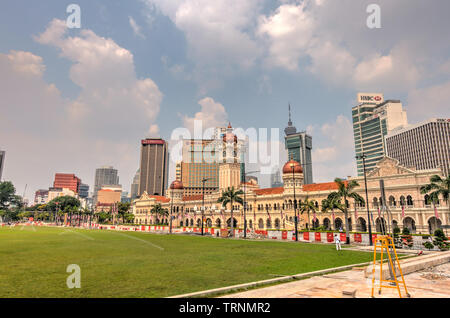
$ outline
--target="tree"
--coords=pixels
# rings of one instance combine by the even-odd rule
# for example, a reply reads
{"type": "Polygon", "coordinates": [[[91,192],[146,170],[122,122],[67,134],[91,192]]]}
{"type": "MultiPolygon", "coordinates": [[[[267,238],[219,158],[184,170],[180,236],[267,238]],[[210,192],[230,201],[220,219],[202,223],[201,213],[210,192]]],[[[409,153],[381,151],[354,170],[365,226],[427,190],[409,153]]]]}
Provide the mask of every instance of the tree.
{"type": "Polygon", "coordinates": [[[4,181],[6,182],[0,182],[0,210],[6,210],[13,206],[21,207],[22,205],[22,201],[21,197],[15,194],[16,190],[13,184],[9,181],[4,181]]]}
{"type": "Polygon", "coordinates": [[[449,216],[450,214],[450,206],[449,202],[450,196],[450,174],[444,179],[438,175],[434,175],[430,177],[430,183],[421,187],[419,191],[423,194],[429,194],[430,198],[434,204],[438,202],[440,195],[445,202],[448,208],[449,216]]]}
{"type": "Polygon", "coordinates": [[[155,204],[150,211],[151,214],[156,216],[158,218],[159,216],[164,217],[168,215],[169,215],[169,213],[167,209],[162,208],[161,204],[159,203],[157,204],[155,204]]]}
{"type": "Polygon", "coordinates": [[[77,198],[69,196],[60,196],[56,198],[47,203],[47,209],[51,211],[55,211],[58,209],[64,211],[69,212],[70,209],[75,208],[78,209],[81,205],[80,201],[77,198]]]}
{"type": "Polygon", "coordinates": [[[234,238],[234,228],[233,207],[233,203],[236,202],[242,205],[243,205],[243,199],[239,196],[244,194],[242,190],[235,191],[234,187],[228,187],[227,191],[222,191],[222,193],[217,202],[222,203],[222,206],[226,208],[229,202],[231,206],[231,234],[234,238]]]}
{"type": "Polygon", "coordinates": [[[124,203],[120,202],[118,204],[118,215],[122,218],[122,222],[125,223],[126,214],[130,214],[127,212],[129,212],[131,205],[132,204],[128,202],[124,203]]]}
{"type": "Polygon", "coordinates": [[[305,200],[306,201],[300,202],[299,206],[299,210],[302,215],[305,212],[307,212],[308,218],[308,226],[309,228],[310,220],[310,212],[315,212],[319,209],[315,206],[315,201],[313,200],[309,200],[307,196],[305,200]]]}
{"type": "Polygon", "coordinates": [[[337,178],[333,181],[338,185],[338,191],[333,192],[329,194],[327,200],[331,201],[333,206],[344,213],[345,218],[346,236],[346,244],[350,244],[349,226],[348,219],[348,202],[347,198],[353,198],[357,202],[362,204],[366,201],[357,193],[352,190],[356,187],[359,186],[358,181],[352,180],[345,182],[341,178],[337,178]]]}

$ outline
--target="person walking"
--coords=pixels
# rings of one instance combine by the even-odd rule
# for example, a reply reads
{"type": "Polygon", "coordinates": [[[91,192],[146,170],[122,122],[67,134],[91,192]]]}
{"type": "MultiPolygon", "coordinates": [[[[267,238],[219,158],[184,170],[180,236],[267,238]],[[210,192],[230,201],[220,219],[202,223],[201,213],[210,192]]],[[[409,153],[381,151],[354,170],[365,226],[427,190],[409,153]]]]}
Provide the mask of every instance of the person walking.
{"type": "Polygon", "coordinates": [[[339,236],[336,234],[335,233],[334,238],[336,246],[336,250],[339,251],[337,250],[341,250],[341,244],[339,236]]]}

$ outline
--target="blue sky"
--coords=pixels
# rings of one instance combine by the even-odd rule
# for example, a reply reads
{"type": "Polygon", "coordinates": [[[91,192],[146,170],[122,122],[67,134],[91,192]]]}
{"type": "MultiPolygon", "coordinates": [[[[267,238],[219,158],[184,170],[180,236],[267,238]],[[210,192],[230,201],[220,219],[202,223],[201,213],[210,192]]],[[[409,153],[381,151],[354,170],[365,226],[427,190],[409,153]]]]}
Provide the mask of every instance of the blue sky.
{"type": "MultiPolygon", "coordinates": [[[[75,173],[92,188],[95,168],[107,164],[119,169],[120,180],[126,191],[139,164],[139,139],[148,136],[160,136],[168,140],[175,127],[188,127],[195,117],[210,125],[232,123],[233,127],[280,128],[280,141],[287,122],[287,103],[291,102],[294,124],[300,130],[308,130],[313,137],[313,172],[315,181],[320,182],[355,174],[351,112],[358,92],[381,92],[388,98],[402,100],[411,124],[432,117],[450,117],[448,103],[450,96],[450,24],[446,15],[450,10],[449,1],[351,1],[309,0],[305,1],[231,0],[169,0],[83,1],[70,2],[56,1],[5,1],[0,10],[0,97],[0,149],[7,151],[3,178],[14,182],[20,194],[27,183],[27,196],[31,199],[36,189],[50,187],[55,172],[75,173]],[[81,7],[81,29],[65,29],[66,8],[72,2],[81,7]],[[366,6],[377,2],[381,9],[382,29],[368,29],[366,6]]],[[[268,186],[268,176],[260,176],[263,186],[268,186]]],[[[282,150],[280,166],[286,157],[282,150]]]]}

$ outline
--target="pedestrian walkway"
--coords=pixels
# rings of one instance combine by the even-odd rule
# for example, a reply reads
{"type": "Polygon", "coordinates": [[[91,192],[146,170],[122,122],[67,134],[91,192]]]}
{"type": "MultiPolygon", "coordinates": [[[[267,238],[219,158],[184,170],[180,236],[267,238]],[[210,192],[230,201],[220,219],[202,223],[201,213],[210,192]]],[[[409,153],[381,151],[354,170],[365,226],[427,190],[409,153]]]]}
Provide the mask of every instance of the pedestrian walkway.
{"type": "MultiPolygon", "coordinates": [[[[367,267],[361,267],[347,271],[313,277],[308,279],[252,290],[224,296],[222,297],[243,298],[341,298],[345,297],[366,298],[371,297],[372,279],[365,274],[367,267]]],[[[450,298],[450,263],[444,264],[405,275],[405,280],[409,293],[412,298],[450,298]]],[[[376,292],[375,298],[398,298],[398,292],[394,289],[383,289],[381,295],[376,292]]]]}

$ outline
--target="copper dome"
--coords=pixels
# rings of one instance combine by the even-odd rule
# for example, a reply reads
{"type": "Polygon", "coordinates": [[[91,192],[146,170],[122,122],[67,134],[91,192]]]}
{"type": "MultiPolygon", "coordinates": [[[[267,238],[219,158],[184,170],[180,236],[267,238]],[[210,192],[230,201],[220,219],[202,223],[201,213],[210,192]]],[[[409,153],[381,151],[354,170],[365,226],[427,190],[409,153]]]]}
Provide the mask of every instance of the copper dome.
{"type": "Polygon", "coordinates": [[[292,173],[294,169],[294,173],[303,173],[303,170],[300,164],[296,161],[292,159],[286,163],[283,167],[283,174],[292,173]]]}
{"type": "Polygon", "coordinates": [[[175,190],[180,190],[184,188],[182,182],[178,180],[176,180],[172,182],[170,186],[170,189],[175,190]]]}

